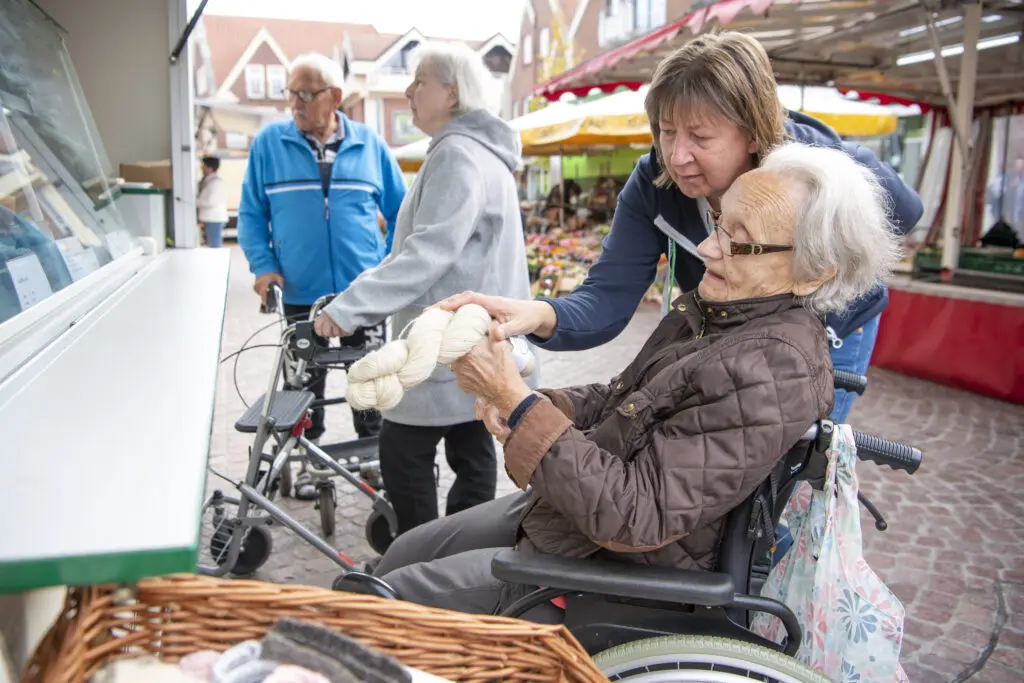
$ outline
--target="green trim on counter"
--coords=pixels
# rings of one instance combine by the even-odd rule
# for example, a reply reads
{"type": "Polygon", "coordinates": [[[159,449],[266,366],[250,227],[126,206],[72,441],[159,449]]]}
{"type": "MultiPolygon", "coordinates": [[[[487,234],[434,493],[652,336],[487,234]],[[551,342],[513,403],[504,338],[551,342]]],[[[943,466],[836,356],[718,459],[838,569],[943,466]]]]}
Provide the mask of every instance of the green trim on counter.
{"type": "Polygon", "coordinates": [[[198,549],[194,548],[160,549],[148,551],[128,551],[121,553],[14,561],[0,564],[0,594],[12,594],[56,585],[81,586],[116,583],[131,583],[145,578],[176,573],[194,573],[197,567],[198,549]]]}
{"type": "Polygon", "coordinates": [[[157,195],[163,195],[170,194],[170,190],[155,188],[135,188],[120,186],[120,193],[123,195],[144,195],[148,194],[157,195]]]}

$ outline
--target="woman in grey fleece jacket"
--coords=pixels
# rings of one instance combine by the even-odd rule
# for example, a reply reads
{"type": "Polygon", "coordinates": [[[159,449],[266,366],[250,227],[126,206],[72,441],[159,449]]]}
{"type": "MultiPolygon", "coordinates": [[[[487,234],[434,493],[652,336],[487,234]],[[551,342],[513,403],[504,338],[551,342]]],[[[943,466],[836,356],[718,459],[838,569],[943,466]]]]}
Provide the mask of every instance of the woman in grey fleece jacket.
{"type": "MultiPolygon", "coordinates": [[[[521,156],[520,136],[509,125],[486,110],[487,94],[494,80],[478,55],[462,44],[440,44],[421,47],[414,81],[407,91],[416,126],[432,139],[423,165],[398,214],[392,254],[379,266],[363,273],[325,309],[317,323],[317,332],[324,336],[342,336],[392,315],[392,329],[397,335],[426,308],[450,296],[468,290],[521,299],[530,297],[527,261],[514,173],[521,156]]],[[[497,461],[493,439],[474,413],[474,398],[460,390],[450,369],[439,366],[426,382],[409,390],[400,404],[384,414],[379,447],[384,486],[395,509],[400,533],[438,517],[434,470],[437,443],[444,438],[446,457],[457,478],[447,497],[446,515],[494,499],[497,461]]],[[[535,387],[539,372],[530,377],[535,387]]]]}

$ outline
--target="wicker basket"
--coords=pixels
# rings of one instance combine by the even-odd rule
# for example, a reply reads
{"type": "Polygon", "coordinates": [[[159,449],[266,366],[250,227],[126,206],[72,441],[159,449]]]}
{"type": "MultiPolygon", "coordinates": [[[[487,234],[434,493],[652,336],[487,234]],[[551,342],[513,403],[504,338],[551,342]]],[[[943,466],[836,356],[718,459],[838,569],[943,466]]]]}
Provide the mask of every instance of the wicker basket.
{"type": "Polygon", "coordinates": [[[128,599],[119,599],[116,585],[70,589],[62,615],[41,642],[26,669],[22,683],[86,683],[93,674],[114,659],[154,655],[172,662],[192,652],[208,649],[222,651],[242,641],[262,637],[280,618],[289,617],[311,621],[343,632],[409,666],[458,682],[481,683],[488,681],[557,682],[577,683],[607,681],[565,626],[552,626],[498,617],[468,615],[396,601],[305,586],[279,585],[256,581],[217,579],[187,575],[141,581],[128,599]]]}

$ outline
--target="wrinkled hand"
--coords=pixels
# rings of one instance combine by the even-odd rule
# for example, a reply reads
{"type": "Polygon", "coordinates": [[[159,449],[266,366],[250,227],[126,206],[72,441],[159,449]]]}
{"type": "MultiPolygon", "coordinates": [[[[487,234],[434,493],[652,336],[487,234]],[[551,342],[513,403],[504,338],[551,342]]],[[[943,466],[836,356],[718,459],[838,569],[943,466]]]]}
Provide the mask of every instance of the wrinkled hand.
{"type": "Polygon", "coordinates": [[[510,429],[506,420],[501,416],[500,412],[494,405],[482,398],[477,398],[475,404],[475,410],[476,418],[483,422],[488,431],[503,446],[510,434],[510,429]]]}
{"type": "Polygon", "coordinates": [[[254,291],[259,295],[264,306],[266,305],[267,293],[272,283],[276,283],[279,287],[283,288],[283,277],[277,273],[267,273],[256,277],[254,285],[254,291]]]}
{"type": "Polygon", "coordinates": [[[504,415],[508,415],[531,391],[518,372],[509,343],[498,338],[497,326],[492,326],[487,338],[482,340],[467,354],[453,363],[451,367],[456,376],[459,387],[465,392],[483,399],[496,407],[504,415]]]}
{"type": "Polygon", "coordinates": [[[485,295],[473,292],[464,292],[448,298],[438,305],[444,310],[454,311],[464,305],[475,304],[482,306],[498,323],[498,340],[505,340],[518,335],[532,334],[545,339],[550,338],[554,333],[557,321],[555,310],[550,304],[540,301],[522,300],[503,297],[485,295]]]}
{"type": "Polygon", "coordinates": [[[352,334],[346,331],[338,325],[334,321],[330,316],[321,311],[314,322],[314,329],[317,335],[324,338],[341,337],[346,337],[352,334]]]}

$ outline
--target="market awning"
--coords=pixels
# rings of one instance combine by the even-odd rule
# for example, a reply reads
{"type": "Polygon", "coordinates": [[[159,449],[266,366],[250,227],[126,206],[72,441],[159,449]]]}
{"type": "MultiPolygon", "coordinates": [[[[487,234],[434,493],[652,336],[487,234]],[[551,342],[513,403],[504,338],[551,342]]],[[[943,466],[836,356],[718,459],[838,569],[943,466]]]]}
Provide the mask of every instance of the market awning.
{"type": "MultiPolygon", "coordinates": [[[[555,101],[567,92],[581,97],[595,88],[608,92],[624,86],[634,90],[650,79],[656,65],[668,54],[714,23],[747,33],[761,41],[772,59],[779,83],[834,86],[843,89],[891,95],[908,101],[944,106],[946,102],[933,62],[931,40],[925,24],[932,3],[920,0],[726,0],[697,8],[688,15],[577,66],[535,89],[534,94],[555,101]]],[[[1024,98],[1024,55],[1017,45],[1020,40],[1021,0],[994,0],[985,3],[979,46],[977,102],[982,105],[1024,98]]],[[[942,53],[949,63],[953,90],[958,86],[959,60],[954,58],[962,52],[962,0],[945,1],[935,18],[942,53]]]]}
{"type": "MultiPolygon", "coordinates": [[[[647,88],[646,84],[635,91],[624,91],[582,104],[552,103],[546,108],[511,121],[510,125],[520,131],[525,156],[538,156],[580,153],[584,151],[622,147],[629,145],[650,145],[652,141],[649,123],[644,106],[647,88]]],[[[888,134],[896,130],[899,113],[882,106],[845,98],[834,88],[789,86],[780,86],[779,100],[786,109],[804,112],[824,122],[842,136],[868,137],[888,134]]],[[[427,152],[429,138],[397,149],[394,154],[403,171],[413,172],[418,170],[427,152]]]]}

